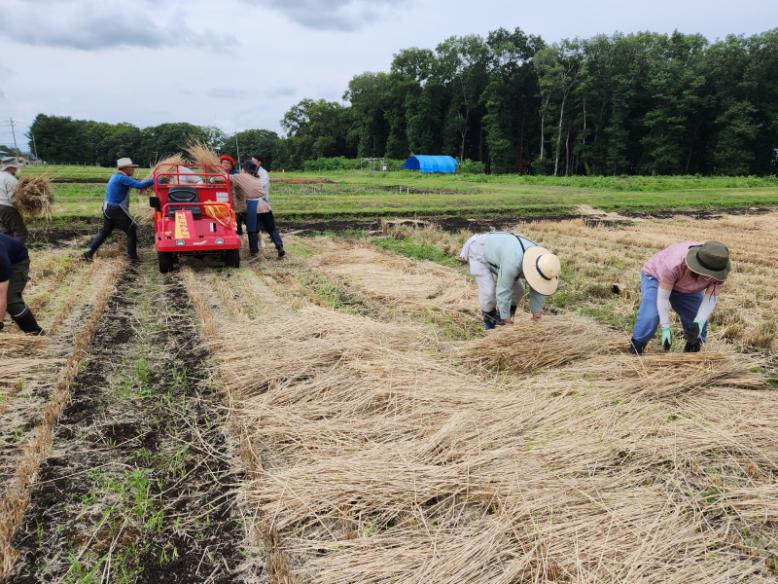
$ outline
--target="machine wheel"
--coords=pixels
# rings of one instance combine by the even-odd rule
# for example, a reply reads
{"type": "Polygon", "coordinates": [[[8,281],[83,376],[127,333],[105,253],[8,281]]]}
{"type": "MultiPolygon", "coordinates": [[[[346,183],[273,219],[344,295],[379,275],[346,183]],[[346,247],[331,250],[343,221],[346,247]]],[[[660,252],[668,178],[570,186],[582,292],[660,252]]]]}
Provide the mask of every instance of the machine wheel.
{"type": "Polygon", "coordinates": [[[172,271],[176,262],[176,258],[174,253],[168,253],[158,252],[159,267],[160,273],[164,274],[172,271]]]}
{"type": "Polygon", "coordinates": [[[227,267],[238,268],[240,267],[240,249],[233,249],[225,251],[225,264],[227,267]]]}

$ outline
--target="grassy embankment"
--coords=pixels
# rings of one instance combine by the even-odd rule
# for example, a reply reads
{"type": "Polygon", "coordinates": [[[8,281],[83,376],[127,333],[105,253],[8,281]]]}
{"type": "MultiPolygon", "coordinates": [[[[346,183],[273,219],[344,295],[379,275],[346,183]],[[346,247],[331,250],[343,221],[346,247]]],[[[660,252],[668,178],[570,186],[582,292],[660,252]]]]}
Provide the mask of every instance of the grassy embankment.
{"type": "MultiPolygon", "coordinates": [[[[332,172],[313,175],[302,173],[274,173],[273,202],[277,216],[286,221],[311,221],[336,218],[369,220],[380,217],[419,216],[484,218],[497,217],[530,217],[571,214],[580,205],[589,205],[606,210],[635,211],[725,209],[749,207],[766,207],[778,205],[778,179],[745,177],[563,177],[499,176],[466,175],[454,176],[424,176],[403,172],[373,174],[366,172],[332,172]],[[318,184],[293,184],[283,180],[320,178],[325,181],[318,184]]],[[[103,190],[103,184],[70,183],[55,185],[58,217],[89,217],[99,213],[103,190]]],[[[75,180],[108,179],[111,168],[52,166],[25,168],[25,174],[44,174],[54,178],[75,180]]],[[[138,214],[147,209],[145,198],[136,196],[133,203],[138,214]]],[[[147,170],[140,169],[137,176],[146,176],[147,170]]]]}

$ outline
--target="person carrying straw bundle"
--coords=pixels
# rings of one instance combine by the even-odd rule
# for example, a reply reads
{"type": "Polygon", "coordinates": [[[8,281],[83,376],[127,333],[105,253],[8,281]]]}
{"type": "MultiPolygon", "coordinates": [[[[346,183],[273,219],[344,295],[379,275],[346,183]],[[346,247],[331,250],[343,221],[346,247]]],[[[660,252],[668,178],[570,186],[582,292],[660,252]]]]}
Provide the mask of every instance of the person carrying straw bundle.
{"type": "Polygon", "coordinates": [[[28,252],[24,244],[19,240],[0,233],[0,330],[3,330],[6,313],[10,314],[12,319],[22,331],[30,335],[41,335],[46,334],[37,322],[30,308],[25,303],[22,295],[28,281],[30,262],[28,252]]]}
{"type": "Polygon", "coordinates": [[[15,206],[15,200],[19,183],[17,176],[23,164],[16,158],[9,158],[0,163],[0,232],[20,240],[25,243],[29,234],[22,215],[15,206]]]}
{"type": "Polygon", "coordinates": [[[92,261],[95,253],[117,227],[127,235],[127,254],[131,261],[140,262],[137,252],[137,228],[129,210],[129,192],[131,188],[142,190],[153,185],[153,177],[141,182],[132,178],[138,165],[133,164],[131,158],[120,158],[117,162],[117,172],[112,176],[107,184],[103,209],[104,225],[92,241],[83,256],[86,261],[92,261]]]}
{"type": "Polygon", "coordinates": [[[670,318],[670,307],[677,312],[681,320],[686,340],[684,352],[699,352],[707,338],[708,322],[717,304],[719,293],[731,270],[730,252],[726,245],[717,241],[702,242],[684,242],[671,245],[650,258],[643,267],[641,277],[641,304],[636,317],[630,348],[633,354],[641,355],[661,324],[661,343],[664,350],[669,351],[674,343],[670,318]]]}
{"type": "Polygon", "coordinates": [[[265,193],[260,179],[257,175],[257,167],[250,160],[243,164],[241,173],[232,177],[232,182],[234,194],[234,198],[245,200],[246,208],[246,216],[245,221],[248,235],[250,255],[257,256],[259,249],[259,237],[258,230],[261,226],[271,238],[277,250],[279,260],[286,255],[281,237],[275,223],[271,207],[264,198],[265,193]]]}
{"type": "Polygon", "coordinates": [[[479,286],[479,299],[483,316],[483,325],[487,331],[501,325],[512,324],[519,303],[524,293],[524,288],[520,280],[523,276],[530,289],[530,311],[536,321],[541,318],[546,297],[554,294],[559,286],[561,269],[559,258],[548,250],[523,236],[510,233],[489,233],[472,236],[466,243],[460,252],[460,260],[469,263],[470,271],[479,286]]]}

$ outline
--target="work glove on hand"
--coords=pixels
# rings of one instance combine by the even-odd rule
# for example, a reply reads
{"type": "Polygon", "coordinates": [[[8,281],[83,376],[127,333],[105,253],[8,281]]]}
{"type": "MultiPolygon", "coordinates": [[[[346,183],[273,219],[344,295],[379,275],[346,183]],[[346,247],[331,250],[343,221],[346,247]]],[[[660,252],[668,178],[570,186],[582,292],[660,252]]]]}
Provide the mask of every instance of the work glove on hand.
{"type": "Polygon", "coordinates": [[[700,342],[701,340],[702,333],[705,327],[706,322],[701,320],[695,320],[687,332],[687,336],[686,340],[691,343],[700,342]]]}
{"type": "Polygon", "coordinates": [[[672,334],[672,330],[670,326],[666,327],[662,327],[661,338],[661,343],[664,351],[668,351],[671,349],[673,341],[672,334]]]}

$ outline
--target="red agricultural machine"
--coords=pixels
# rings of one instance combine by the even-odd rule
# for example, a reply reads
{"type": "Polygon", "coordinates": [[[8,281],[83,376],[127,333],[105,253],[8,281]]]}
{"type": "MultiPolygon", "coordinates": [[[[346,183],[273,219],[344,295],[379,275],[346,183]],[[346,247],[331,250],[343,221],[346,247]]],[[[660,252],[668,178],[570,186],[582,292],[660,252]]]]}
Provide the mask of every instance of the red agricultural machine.
{"type": "Polygon", "coordinates": [[[228,267],[240,267],[240,255],[241,240],[236,233],[237,225],[232,202],[232,191],[230,177],[211,165],[182,164],[163,164],[154,169],[154,196],[150,197],[150,206],[155,209],[154,218],[155,247],[158,253],[160,273],[170,272],[178,262],[180,257],[186,255],[202,256],[220,255],[228,267]]]}

